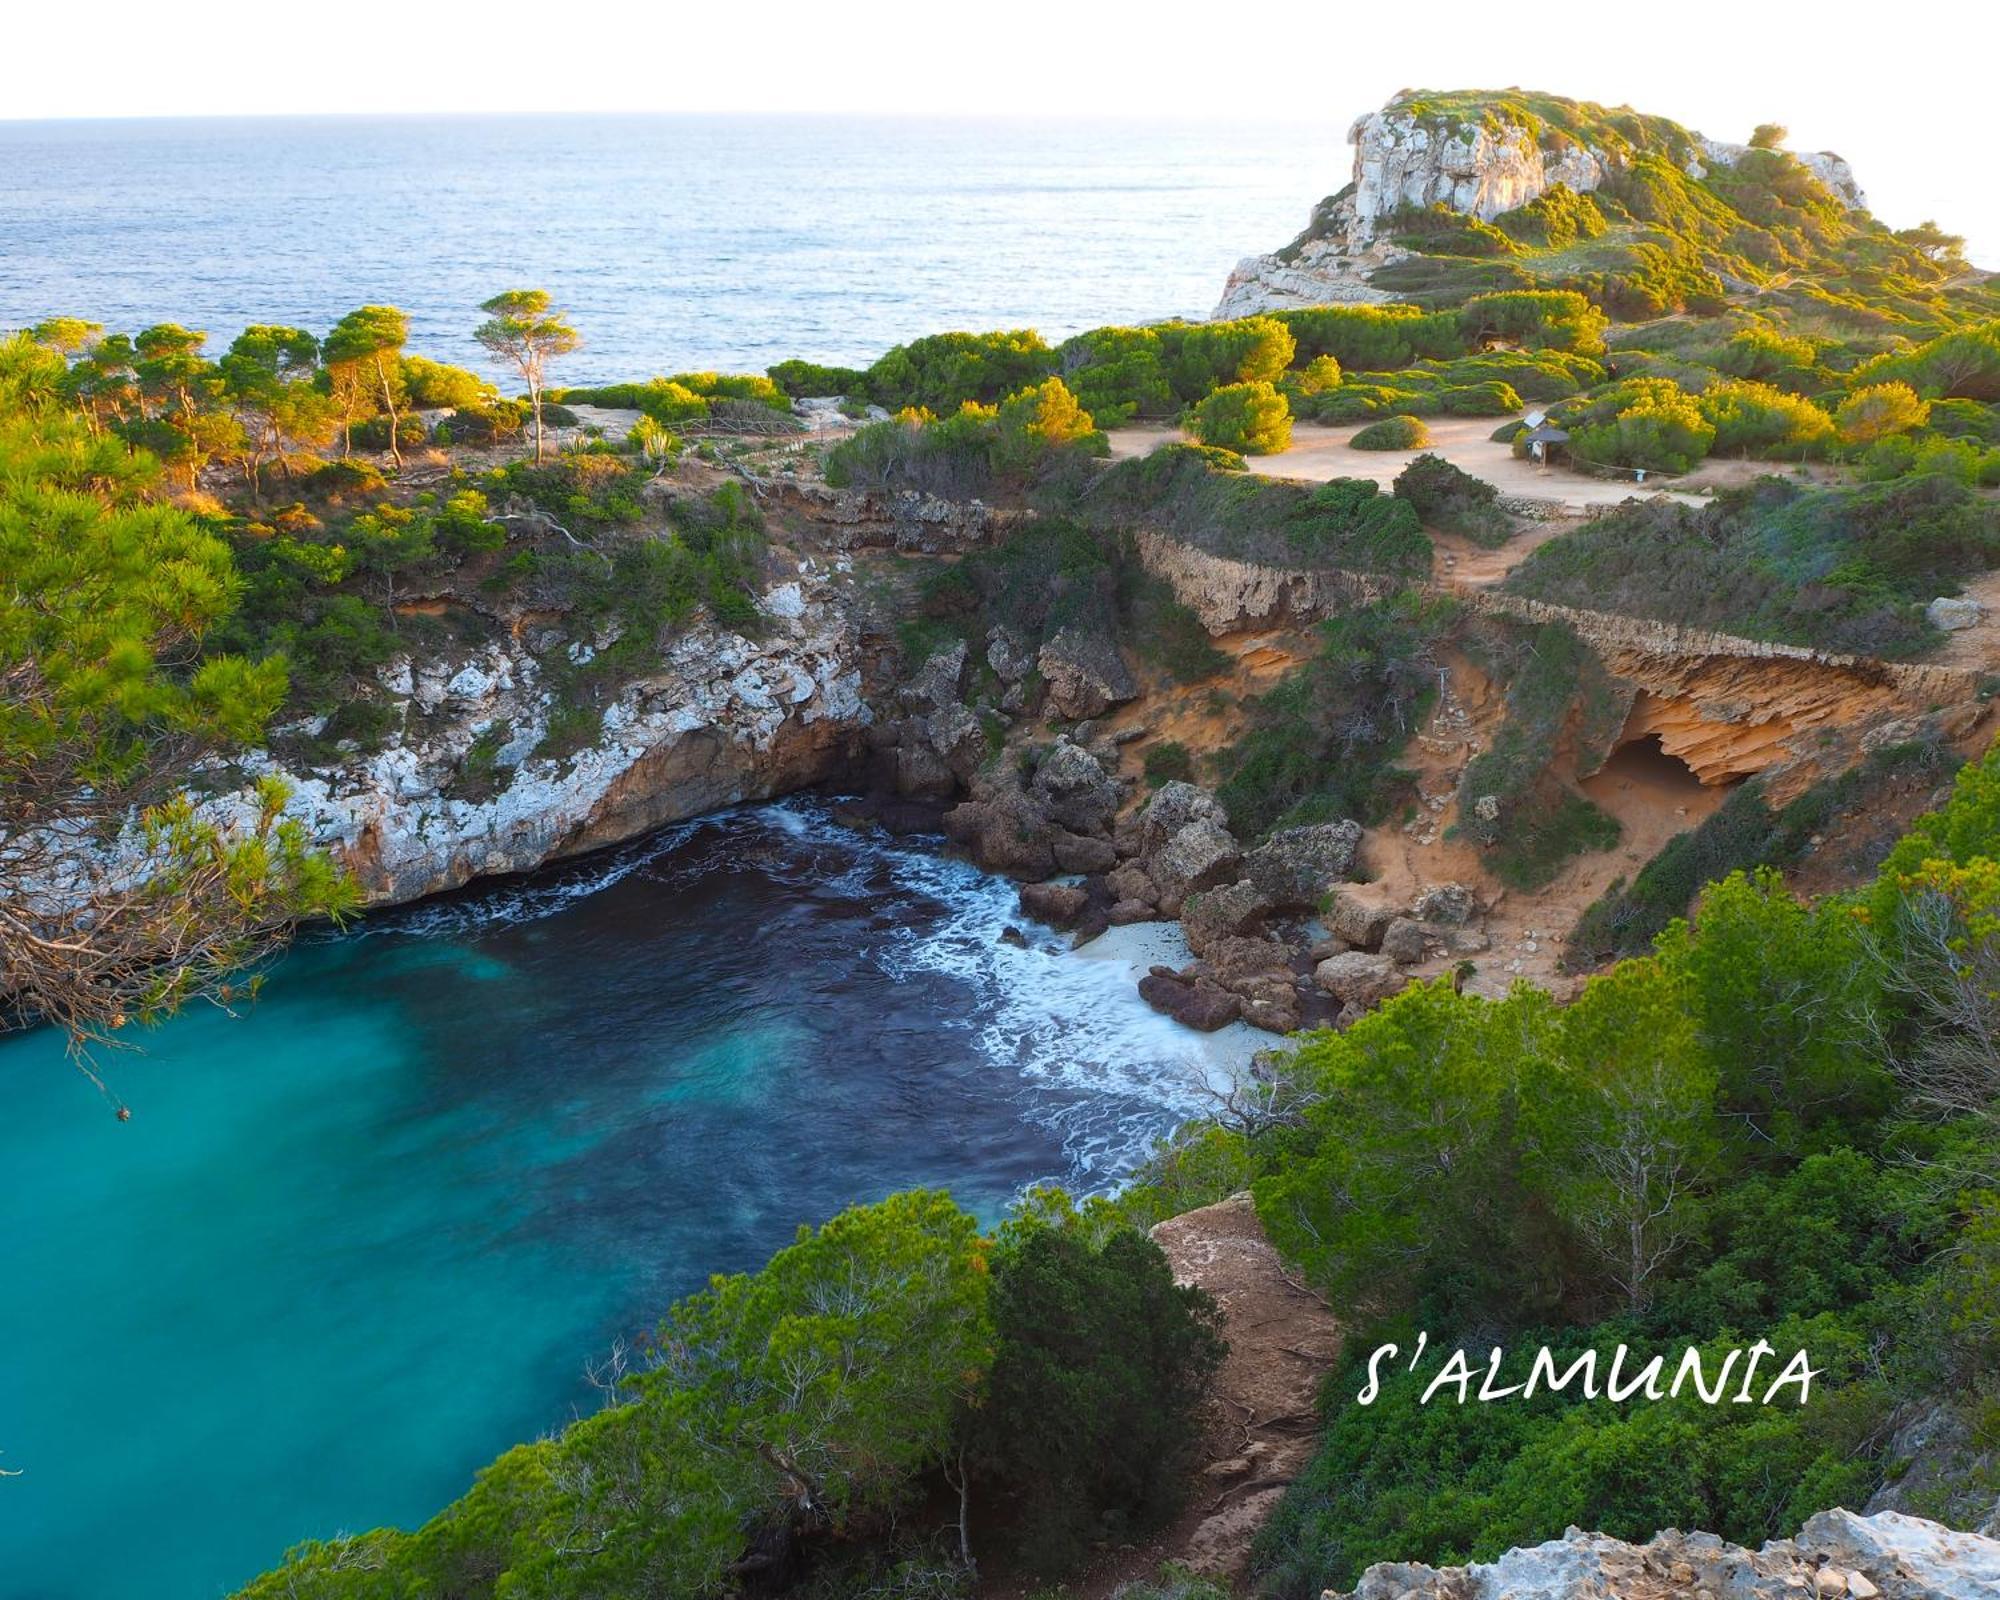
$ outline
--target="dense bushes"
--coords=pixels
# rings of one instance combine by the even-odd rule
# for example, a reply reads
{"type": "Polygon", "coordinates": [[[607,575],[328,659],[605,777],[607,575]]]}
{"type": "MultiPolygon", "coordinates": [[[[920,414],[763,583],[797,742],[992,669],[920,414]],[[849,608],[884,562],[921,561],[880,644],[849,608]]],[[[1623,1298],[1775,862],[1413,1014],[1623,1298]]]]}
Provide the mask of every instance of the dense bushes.
{"type": "Polygon", "coordinates": [[[1107,446],[1093,419],[1059,378],[1051,377],[1014,393],[996,408],[969,401],[943,419],[916,411],[860,429],[827,452],[824,468],[827,482],[835,486],[897,486],[964,498],[1019,492],[1031,482],[1058,470],[1076,457],[1103,454],[1107,446]]]}
{"type": "Polygon", "coordinates": [[[1420,360],[1449,360],[1468,353],[1456,313],[1429,313],[1412,304],[1327,306],[1279,312],[1274,315],[1294,336],[1297,359],[1304,362],[1322,355],[1332,356],[1344,370],[1379,372],[1405,368],[1420,360]]]}
{"type": "MultiPolygon", "coordinates": [[[[463,1498],[413,1534],[388,1529],[303,1545],[242,1593],[253,1600],[308,1592],[327,1600],[447,1593],[468,1600],[511,1594],[704,1596],[754,1574],[781,1588],[815,1562],[838,1566],[911,1554],[940,1523],[925,1495],[949,1478],[976,1508],[992,1495],[1014,1503],[1021,1562],[1059,1567],[1104,1530],[1146,1530],[1179,1505],[1205,1390],[1222,1353],[1214,1304],[1198,1290],[1179,1288],[1158,1246],[1126,1227],[1096,1238],[1027,1210],[991,1239],[943,1194],[917,1191],[851,1209],[777,1253],[760,1272],[723,1278],[669,1310],[644,1368],[613,1383],[606,1410],[498,1458],[463,1498]]],[[[959,1511],[946,1524],[956,1547],[970,1536],[959,1511]]],[[[959,1581],[956,1561],[939,1559],[947,1587],[959,1581]]]]}
{"type": "Polygon", "coordinates": [[[1498,506],[1498,491],[1489,483],[1468,474],[1440,457],[1429,453],[1417,457],[1399,474],[1392,489],[1395,495],[1410,502],[1425,525],[1461,535],[1489,548],[1505,542],[1513,530],[1512,519],[1498,506]]]}
{"type": "Polygon", "coordinates": [[[1859,367],[1853,375],[1856,385],[1894,381],[1905,382],[1926,398],[1970,400],[1983,403],[2000,403],[2000,319],[1973,328],[1947,333],[1904,352],[1883,355],[1859,367]]]}
{"type": "Polygon", "coordinates": [[[1553,601],[1864,655],[1907,656],[1922,650],[1933,638],[1921,606],[1937,594],[1954,592],[1963,578],[2000,562],[2000,508],[1943,476],[1923,476],[1852,489],[1806,489],[1773,477],[1717,497],[1698,509],[1663,502],[1629,503],[1537,549],[1506,581],[1511,591],[1553,601]]]}
{"type": "Polygon", "coordinates": [[[767,370],[767,377],[793,399],[843,396],[859,393],[865,385],[865,374],[857,369],[825,365],[795,359],[779,362],[767,370]]]}
{"type": "Polygon", "coordinates": [[[1203,1290],[1178,1286],[1160,1248],[1135,1230],[1121,1229],[1095,1245],[1078,1230],[1031,1225],[1002,1259],[990,1293],[995,1356],[969,1432],[971,1461],[994,1478],[1020,1521],[1014,1539],[1023,1567],[1048,1577],[1074,1570],[1095,1541],[1126,1538],[1163,1523],[1183,1502],[1199,1434],[1199,1404],[1224,1352],[1219,1309],[1203,1290]]]}
{"type": "Polygon", "coordinates": [[[1573,291],[1511,291],[1474,296],[1465,302],[1459,313],[1462,336],[1471,349],[1488,342],[1500,342],[1532,349],[1550,348],[1590,356],[1603,353],[1606,316],[1581,294],[1573,291]]]}
{"type": "Polygon", "coordinates": [[[1211,553],[1280,566],[1337,567],[1357,571],[1415,575],[1429,571],[1430,545],[1411,506],[1366,480],[1338,479],[1316,486],[1260,477],[1232,469],[1241,459],[1209,448],[1174,444],[1117,463],[1078,483],[1052,486],[1044,503],[1100,527],[1150,529],[1171,535],[1211,553]]]}
{"type": "Polygon", "coordinates": [[[1033,329],[1024,329],[984,334],[953,332],[931,335],[894,348],[867,368],[864,387],[866,398],[894,412],[914,407],[944,415],[969,402],[989,406],[1054,374],[1057,356],[1033,329]]]}
{"type": "Polygon", "coordinates": [[[1432,649],[1457,615],[1451,602],[1407,593],[1362,605],[1319,626],[1319,652],[1248,708],[1243,736],[1213,758],[1218,792],[1239,835],[1255,838],[1277,827],[1352,817],[1371,823],[1384,817],[1407,792],[1407,781],[1391,764],[1420,723],[1437,689],[1432,649]]]}
{"type": "Polygon", "coordinates": [[[1309,1036],[1272,1091],[1296,1112],[1239,1142],[1266,1229],[1361,1335],[1326,1391],[1323,1447],[1258,1541],[1264,1592],[1290,1600],[1349,1585],[1374,1560],[1462,1562],[1555,1536],[1570,1523],[1641,1541],[1663,1526],[1700,1527],[1753,1547],[1830,1504],[1864,1502],[1881,1480],[1891,1417],[1945,1398],[1977,1419],[2000,1377],[1989,1312],[1974,1313],[1979,1338],[1957,1332],[1957,1309],[1990,1298],[1992,1197],[1947,1174],[1991,1174],[2000,1151],[1989,1062],[1972,1097],[1937,1095],[1938,1056],[1917,1041],[1970,1025],[1937,990],[1907,987],[1909,932],[1943,910],[1957,960],[1985,972],[1996,957],[1987,890],[1969,888],[2000,850],[2000,751],[1964,771],[1944,812],[1920,821],[1857,898],[1800,906],[1772,873],[1725,878],[1646,955],[1589,982],[1565,1008],[1526,988],[1496,1002],[1453,993],[1447,982],[1415,986],[1342,1032],[1309,1036]],[[1501,1384],[1522,1382],[1530,1352],[1548,1345],[1558,1372],[1591,1350],[1600,1382],[1618,1345],[1629,1375],[1659,1354],[1667,1384],[1686,1345],[1700,1345],[1708,1374],[1756,1337],[1773,1347],[1759,1389],[1804,1350],[1814,1371],[1809,1404],[1794,1380],[1771,1405],[1704,1404],[1694,1393],[1622,1406],[1548,1390],[1487,1405],[1422,1394],[1455,1343],[1470,1345],[1476,1386],[1490,1345],[1505,1347],[1501,1384]],[[1386,1340],[1398,1346],[1365,1406],[1366,1352],[1386,1340]],[[1421,1364],[1409,1360],[1421,1329],[1435,1342],[1421,1364]]]}
{"type": "Polygon", "coordinates": [[[1597,655],[1563,624],[1552,623],[1529,629],[1494,624],[1468,635],[1466,645],[1494,679],[1507,684],[1505,720],[1488,748],[1467,764],[1458,784],[1460,828],[1488,850],[1490,870],[1509,887],[1541,888],[1576,854],[1610,847],[1618,839],[1618,824],[1556,777],[1556,752],[1564,747],[1583,752],[1607,749],[1623,720],[1623,708],[1597,655]]]}
{"type": "Polygon", "coordinates": [[[689,372],[642,382],[550,391],[547,399],[567,406],[584,405],[618,409],[636,409],[665,426],[684,428],[704,421],[727,402],[747,404],[783,416],[790,415],[790,395],[769,377],[754,375],[726,375],[713,372],[689,372]]]}
{"type": "Polygon", "coordinates": [[[1429,432],[1420,418],[1408,415],[1396,415],[1381,419],[1358,430],[1348,442],[1352,448],[1366,450],[1401,451],[1426,448],[1430,443],[1429,432]]]}
{"type": "Polygon", "coordinates": [[[1188,428],[1202,444],[1247,454],[1269,454],[1283,452],[1291,443],[1291,414],[1284,396],[1266,380],[1223,385],[1189,408],[1186,419],[1188,428]]]}

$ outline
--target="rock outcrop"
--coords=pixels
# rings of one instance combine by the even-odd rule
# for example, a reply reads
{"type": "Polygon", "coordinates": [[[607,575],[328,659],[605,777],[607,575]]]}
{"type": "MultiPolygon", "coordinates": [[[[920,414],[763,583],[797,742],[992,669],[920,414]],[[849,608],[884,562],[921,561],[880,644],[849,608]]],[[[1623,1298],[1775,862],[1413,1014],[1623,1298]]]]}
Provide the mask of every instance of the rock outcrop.
{"type": "Polygon", "coordinates": [[[2000,1542],[1893,1512],[1863,1516],[1839,1508],[1812,1517],[1795,1539],[1771,1541],[1755,1552],[1712,1535],[1665,1530],[1641,1546],[1572,1528],[1559,1540],[1508,1551],[1494,1562],[1439,1569],[1411,1563],[1381,1563],[1369,1568],[1355,1589],[1326,1600],[1840,1600],[1991,1600],[2000,1593],[2000,1542]]]}
{"type": "Polygon", "coordinates": [[[698,626],[668,642],[655,669],[626,682],[603,708],[598,736],[571,753],[551,753],[543,744],[564,706],[547,662],[561,649],[572,666],[592,652],[525,628],[468,653],[393,661],[380,675],[389,698],[391,730],[377,749],[313,766],[258,749],[210,777],[219,792],[203,806],[216,820],[247,822],[255,802],[244,780],[275,773],[292,786],[287,811],[354,874],[369,905],[398,903],[457,887],[483,875],[519,872],[729,805],[781,795],[830,778],[852,758],[872,714],[864,693],[863,648],[856,625],[818,580],[804,579],[776,586],[764,598],[765,625],[754,639],[711,624],[698,626]]]}
{"type": "MultiPolygon", "coordinates": [[[[1479,121],[1447,122],[1410,106],[1410,95],[1400,95],[1382,109],[1357,118],[1347,136],[1355,151],[1351,183],[1316,207],[1306,232],[1283,250],[1243,259],[1232,272],[1215,312],[1218,319],[1311,304],[1385,302],[1399,297],[1372,284],[1376,272],[1408,255],[1387,239],[1388,223],[1400,213],[1441,205],[1485,222],[1529,203],[1560,183],[1577,192],[1593,192],[1622,160],[1622,154],[1566,139],[1545,140],[1537,129],[1508,116],[1502,101],[1479,121]]],[[[1858,210],[1866,203],[1845,161],[1823,151],[1797,157],[1843,203],[1858,210]]],[[[1685,170],[1696,178],[1741,159],[1747,148],[1691,135],[1685,170]]]]}

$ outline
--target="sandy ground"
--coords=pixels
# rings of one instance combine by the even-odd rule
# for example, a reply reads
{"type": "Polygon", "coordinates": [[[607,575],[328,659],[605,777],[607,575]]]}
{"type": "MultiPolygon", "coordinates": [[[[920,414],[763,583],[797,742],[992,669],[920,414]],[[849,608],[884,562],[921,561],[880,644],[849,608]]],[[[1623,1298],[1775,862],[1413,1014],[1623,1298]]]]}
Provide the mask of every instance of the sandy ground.
{"type": "MultiPolygon", "coordinates": [[[[1515,459],[1510,448],[1489,438],[1500,423],[1494,418],[1426,418],[1432,442],[1425,450],[1393,452],[1356,450],[1348,443],[1364,424],[1333,426],[1295,422],[1292,448],[1279,455],[1248,458],[1250,469],[1262,475],[1317,482],[1342,477],[1371,479],[1386,488],[1417,454],[1435,453],[1511,495],[1556,501],[1578,511],[1661,495],[1690,504],[1705,503],[1700,495],[1600,479],[1515,459]]],[[[1184,437],[1177,428],[1155,425],[1114,429],[1107,434],[1114,459],[1147,454],[1159,444],[1184,437]]]]}
{"type": "Polygon", "coordinates": [[[1987,609],[1985,618],[1973,627],[1946,635],[1945,645],[1928,659],[1938,664],[1985,672],[2000,670],[2000,571],[1985,573],[1965,584],[1963,596],[1977,601],[1987,609]]]}

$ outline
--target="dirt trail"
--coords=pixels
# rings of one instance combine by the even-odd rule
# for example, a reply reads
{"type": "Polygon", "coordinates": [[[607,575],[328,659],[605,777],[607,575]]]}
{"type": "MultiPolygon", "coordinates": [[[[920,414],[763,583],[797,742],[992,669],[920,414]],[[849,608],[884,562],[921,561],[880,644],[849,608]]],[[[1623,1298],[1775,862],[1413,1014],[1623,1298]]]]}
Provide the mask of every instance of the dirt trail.
{"type": "MultiPolygon", "coordinates": [[[[1242,1576],[1253,1537],[1312,1455],[1319,1431],[1317,1397],[1320,1384],[1340,1354],[1341,1330],[1326,1304],[1289,1273],[1262,1231],[1248,1193],[1164,1221],[1152,1231],[1181,1282],[1198,1284],[1216,1297],[1225,1316],[1230,1352],[1217,1378],[1197,1476],[1187,1506],[1173,1525],[1142,1544],[1106,1551],[1068,1590],[1075,1600],[1101,1600],[1123,1583],[1149,1578],[1169,1560],[1234,1580],[1242,1576]]],[[[983,1585],[984,1600],[1011,1600],[1024,1591],[1011,1583],[983,1585]]]]}
{"type": "MultiPolygon", "coordinates": [[[[1251,471],[1262,475],[1316,482],[1337,478],[1368,478],[1386,489],[1419,454],[1436,454],[1492,484],[1505,495],[1558,502],[1578,511],[1618,504],[1629,498],[1665,497],[1695,505],[1706,503],[1701,495],[1631,482],[1595,478],[1561,468],[1540,466],[1513,456],[1510,446],[1492,440],[1498,418],[1426,418],[1431,441],[1422,451],[1354,450],[1349,442],[1365,423],[1335,426],[1301,422],[1293,424],[1291,448],[1277,455],[1246,458],[1251,471]]],[[[1185,437],[1180,430],[1161,424],[1112,429],[1107,434],[1113,459],[1144,455],[1163,443],[1185,437]]]]}
{"type": "Polygon", "coordinates": [[[1978,602],[1985,610],[1985,616],[1975,626],[1946,635],[1946,644],[1929,658],[1937,663],[1983,672],[2000,669],[2000,570],[1978,576],[1967,582],[1963,591],[1964,597],[1978,602]]]}

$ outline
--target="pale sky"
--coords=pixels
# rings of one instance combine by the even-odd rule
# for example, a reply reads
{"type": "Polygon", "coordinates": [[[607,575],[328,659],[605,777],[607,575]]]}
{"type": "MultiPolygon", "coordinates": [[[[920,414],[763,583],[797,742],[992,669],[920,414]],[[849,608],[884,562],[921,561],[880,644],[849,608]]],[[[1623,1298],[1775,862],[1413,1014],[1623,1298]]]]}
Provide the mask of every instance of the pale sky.
{"type": "MultiPolygon", "coordinates": [[[[1899,227],[1930,217],[1971,239],[1973,259],[2000,268],[2000,182],[1988,167],[2000,102],[2000,6],[1959,1],[1905,5],[1693,0],[1634,8],[1627,22],[1616,4],[1323,0],[1310,4],[1092,4],[1085,0],[968,4],[944,0],[730,0],[451,5],[443,0],[342,0],[327,6],[268,0],[94,0],[85,25],[74,7],[36,2],[16,7],[4,33],[10,60],[0,115],[12,118],[269,113],[652,111],[1272,117],[1345,125],[1398,89],[1524,86],[1664,114],[1718,138],[1741,140],[1758,121],[1784,122],[1797,150],[1831,148],[1850,160],[1878,215],[1899,227]]],[[[1329,171],[1322,193],[1346,180],[1329,171]]]]}

